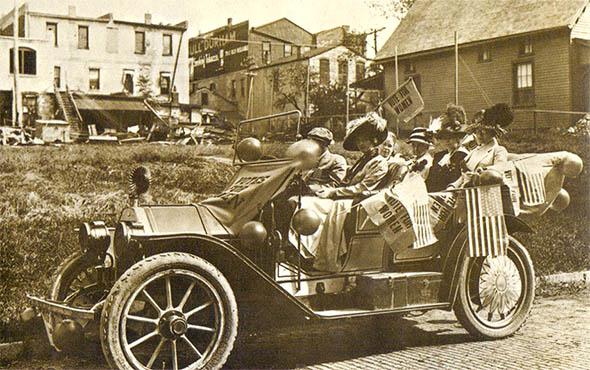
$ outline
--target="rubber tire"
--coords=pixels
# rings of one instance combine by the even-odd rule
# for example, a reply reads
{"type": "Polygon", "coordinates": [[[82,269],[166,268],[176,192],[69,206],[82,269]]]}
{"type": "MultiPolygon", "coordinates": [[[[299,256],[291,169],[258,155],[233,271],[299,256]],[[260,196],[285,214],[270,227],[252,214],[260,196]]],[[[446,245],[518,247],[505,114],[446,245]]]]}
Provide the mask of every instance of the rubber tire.
{"type": "Polygon", "coordinates": [[[454,305],[454,311],[458,320],[462,325],[472,336],[483,339],[498,339],[508,337],[514,334],[523,326],[527,319],[532,308],[535,295],[535,274],[532,261],[528,252],[520,242],[511,236],[509,238],[509,249],[521,258],[524,263],[524,270],[527,282],[527,286],[523,290],[524,298],[513,319],[507,326],[498,329],[485,326],[479,322],[469,307],[467,292],[467,273],[470,265],[474,259],[465,257],[460,269],[460,280],[458,289],[458,295],[454,305]]]}
{"type": "MultiPolygon", "coordinates": [[[[66,297],[65,295],[72,281],[83,271],[95,264],[94,262],[84,258],[84,254],[78,250],[67,257],[57,268],[53,275],[52,280],[53,281],[49,295],[50,299],[56,301],[63,301],[66,297]]],[[[54,345],[53,346],[59,353],[63,350],[77,354],[83,354],[84,352],[79,349],[61,349],[54,345]]],[[[51,315],[51,325],[54,329],[57,323],[54,315],[51,315]]]]}
{"type": "Polygon", "coordinates": [[[234,294],[227,280],[217,268],[208,262],[196,256],[186,253],[173,252],[154,255],[143,260],[130,267],[116,282],[108,296],[102,312],[100,326],[100,338],[104,356],[111,368],[125,370],[134,369],[126,359],[124,352],[121,347],[120,332],[121,315],[126,302],[137,288],[147,279],[154,274],[169,269],[186,269],[195,272],[208,279],[211,284],[216,288],[221,300],[226,323],[217,349],[203,369],[220,369],[226,361],[233,347],[238,329],[238,310],[234,294]]]}

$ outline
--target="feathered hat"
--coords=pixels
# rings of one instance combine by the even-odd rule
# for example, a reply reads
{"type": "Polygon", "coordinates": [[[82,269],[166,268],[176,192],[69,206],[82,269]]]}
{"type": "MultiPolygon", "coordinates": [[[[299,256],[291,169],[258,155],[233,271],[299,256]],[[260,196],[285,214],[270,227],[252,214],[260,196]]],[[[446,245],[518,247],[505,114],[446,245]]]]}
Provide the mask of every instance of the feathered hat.
{"type": "Polygon", "coordinates": [[[496,136],[500,136],[506,133],[506,127],[513,123],[514,115],[511,108],[506,103],[499,103],[489,108],[482,110],[475,115],[473,123],[470,127],[470,131],[474,131],[480,127],[494,129],[496,136]]]}
{"type": "Polygon", "coordinates": [[[374,145],[380,145],[387,137],[387,121],[381,117],[375,112],[371,112],[360,118],[348,122],[346,129],[346,134],[343,143],[343,149],[351,151],[357,151],[356,138],[362,133],[373,138],[374,145]]]}
{"type": "Polygon", "coordinates": [[[433,133],[435,137],[440,139],[462,137],[466,134],[467,127],[466,126],[466,114],[464,108],[461,106],[453,104],[448,104],[445,112],[430,123],[428,131],[433,133]]]}

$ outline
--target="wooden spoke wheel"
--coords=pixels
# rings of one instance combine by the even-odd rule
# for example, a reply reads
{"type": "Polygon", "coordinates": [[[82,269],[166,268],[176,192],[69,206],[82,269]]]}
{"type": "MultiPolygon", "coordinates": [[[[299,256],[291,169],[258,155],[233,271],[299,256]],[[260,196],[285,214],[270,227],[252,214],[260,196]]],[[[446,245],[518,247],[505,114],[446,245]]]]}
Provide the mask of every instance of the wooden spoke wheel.
{"type": "Polygon", "coordinates": [[[150,257],[134,265],[116,283],[107,299],[101,319],[101,342],[106,359],[112,367],[122,369],[188,369],[219,368],[224,364],[232,348],[237,332],[237,307],[233,292],[224,276],[211,264],[193,255],[181,253],[165,253],[150,257]]]}

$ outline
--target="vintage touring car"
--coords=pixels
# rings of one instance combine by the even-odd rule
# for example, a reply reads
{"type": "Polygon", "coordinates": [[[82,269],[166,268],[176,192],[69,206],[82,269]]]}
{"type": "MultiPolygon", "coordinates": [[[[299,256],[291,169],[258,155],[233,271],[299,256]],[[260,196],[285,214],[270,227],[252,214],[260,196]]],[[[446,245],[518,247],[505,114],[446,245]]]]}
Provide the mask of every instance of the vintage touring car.
{"type": "MultiPolygon", "coordinates": [[[[429,213],[436,213],[437,224],[432,226],[437,241],[417,248],[410,242],[389,243],[384,236],[382,227],[358,199],[342,200],[348,208],[339,230],[343,241],[336,256],[337,268],[323,271],[313,267],[313,256],[305,253],[305,239],[321,233],[319,228],[328,229],[333,218],[326,217],[322,224],[316,212],[305,208],[306,198],[300,192],[302,171],[312,166],[317,155],[310,143],[304,140],[294,143],[287,159],[260,159],[255,140],[249,138],[237,145],[237,173],[223,193],[197,204],[183,205],[144,205],[140,200],[149,187],[149,170],[141,167],[132,172],[130,188],[131,205],[122,211],[118,223],[111,227],[100,221],[84,223],[79,230],[80,249],[60,265],[49,298],[29,297],[42,316],[50,342],[58,351],[79,344],[91,333],[99,336],[104,355],[109,365],[119,369],[202,368],[219,368],[225,363],[232,349],[238,330],[250,320],[272,322],[274,317],[264,316],[261,311],[278,307],[273,312],[313,320],[330,320],[373,315],[396,315],[433,309],[454,310],[458,319],[468,332],[480,338],[494,339],[509,336],[520,328],[532,307],[535,289],[534,269],[527,250],[513,235],[532,231],[517,215],[541,213],[550,208],[563,208],[567,195],[561,187],[564,177],[578,175],[582,162],[574,155],[565,152],[513,157],[515,162],[546,155],[544,179],[548,187],[537,186],[532,194],[526,188],[532,184],[521,171],[514,172],[513,187],[507,185],[508,172],[495,184],[481,184],[473,189],[500,188],[502,213],[493,221],[506,226],[486,229],[468,222],[474,209],[467,191],[429,194],[429,213]],[[488,234],[488,241],[505,240],[499,251],[474,255],[470,250],[479,232],[488,234]],[[442,205],[447,207],[446,217],[434,211],[442,205]]],[[[299,112],[289,112],[240,123],[246,124],[295,114],[299,133],[299,112]]]]}

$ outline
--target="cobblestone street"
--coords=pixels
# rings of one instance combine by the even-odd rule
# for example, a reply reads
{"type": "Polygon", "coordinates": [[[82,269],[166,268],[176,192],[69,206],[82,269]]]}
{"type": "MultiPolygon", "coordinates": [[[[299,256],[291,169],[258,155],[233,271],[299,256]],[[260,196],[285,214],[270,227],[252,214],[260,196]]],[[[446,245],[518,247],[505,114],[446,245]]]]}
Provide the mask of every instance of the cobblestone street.
{"type": "MultiPolygon", "coordinates": [[[[453,313],[434,311],[415,317],[407,317],[397,320],[390,318],[369,318],[335,322],[310,323],[304,327],[279,329],[250,334],[237,343],[227,366],[231,368],[383,369],[399,368],[416,369],[537,369],[587,369],[590,362],[590,342],[587,335],[590,325],[590,295],[587,290],[575,295],[538,299],[525,326],[513,337],[497,341],[475,341],[456,321],[453,313]]],[[[52,358],[31,358],[12,364],[11,368],[28,369],[92,369],[105,367],[103,362],[52,356],[52,358]]]]}

